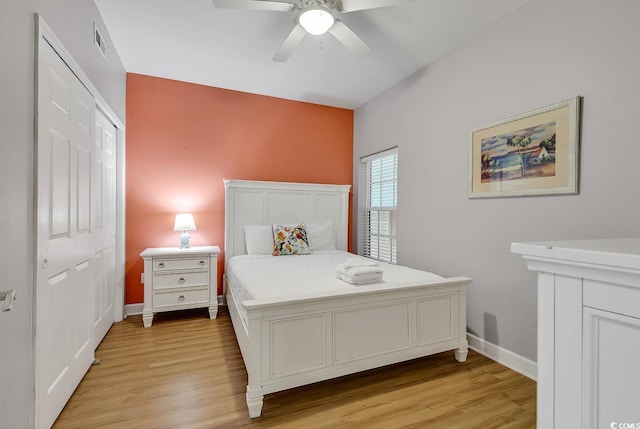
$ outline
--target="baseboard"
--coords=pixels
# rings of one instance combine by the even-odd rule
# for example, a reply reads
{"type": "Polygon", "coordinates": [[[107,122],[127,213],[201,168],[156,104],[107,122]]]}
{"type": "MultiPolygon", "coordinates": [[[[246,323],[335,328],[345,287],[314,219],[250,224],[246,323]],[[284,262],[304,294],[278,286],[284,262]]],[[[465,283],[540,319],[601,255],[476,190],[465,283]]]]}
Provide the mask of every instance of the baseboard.
{"type": "Polygon", "coordinates": [[[535,381],[537,378],[537,363],[530,360],[503,348],[471,334],[467,333],[467,339],[469,343],[469,347],[473,350],[511,369],[535,381]]]}
{"type": "Polygon", "coordinates": [[[142,314],[143,309],[144,305],[143,303],[137,303],[135,304],[128,304],[124,306],[124,318],[125,318],[132,315],[138,315],[142,314]]]}
{"type": "Polygon", "coordinates": [[[218,304],[224,306],[226,306],[226,297],[223,295],[218,295],[217,298],[218,304]]]}

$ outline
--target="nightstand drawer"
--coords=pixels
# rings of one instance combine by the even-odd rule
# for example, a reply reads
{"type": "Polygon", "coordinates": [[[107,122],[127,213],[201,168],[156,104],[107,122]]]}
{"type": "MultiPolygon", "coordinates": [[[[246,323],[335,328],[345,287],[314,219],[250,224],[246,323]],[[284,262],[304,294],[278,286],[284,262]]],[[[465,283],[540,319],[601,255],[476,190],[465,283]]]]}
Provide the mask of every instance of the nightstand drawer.
{"type": "Polygon", "coordinates": [[[154,258],[153,263],[153,271],[180,270],[188,269],[209,268],[209,257],[203,257],[197,258],[176,258],[158,259],[154,258]]]}
{"type": "Polygon", "coordinates": [[[177,288],[200,286],[207,286],[210,284],[209,271],[193,271],[189,272],[172,272],[164,274],[153,274],[153,289],[156,290],[160,289],[177,288]]]}
{"type": "Polygon", "coordinates": [[[209,290],[205,287],[204,289],[166,292],[153,292],[153,307],[156,308],[180,306],[185,306],[201,304],[207,304],[209,301],[209,290]]]}

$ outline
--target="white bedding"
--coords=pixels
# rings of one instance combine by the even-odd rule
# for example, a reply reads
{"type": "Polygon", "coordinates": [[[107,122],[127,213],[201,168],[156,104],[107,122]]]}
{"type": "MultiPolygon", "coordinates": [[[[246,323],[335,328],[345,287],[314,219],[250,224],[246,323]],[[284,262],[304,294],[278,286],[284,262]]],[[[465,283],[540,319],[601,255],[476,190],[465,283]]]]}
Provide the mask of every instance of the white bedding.
{"type": "Polygon", "coordinates": [[[356,255],[343,251],[322,251],[307,255],[277,256],[251,255],[241,255],[232,257],[227,263],[226,272],[229,287],[236,301],[245,304],[253,300],[260,301],[286,298],[291,299],[303,299],[307,297],[346,293],[368,290],[375,290],[419,285],[443,279],[441,276],[428,272],[380,262],[379,266],[383,269],[383,277],[381,282],[364,285],[351,285],[336,277],[336,266],[356,255]]]}

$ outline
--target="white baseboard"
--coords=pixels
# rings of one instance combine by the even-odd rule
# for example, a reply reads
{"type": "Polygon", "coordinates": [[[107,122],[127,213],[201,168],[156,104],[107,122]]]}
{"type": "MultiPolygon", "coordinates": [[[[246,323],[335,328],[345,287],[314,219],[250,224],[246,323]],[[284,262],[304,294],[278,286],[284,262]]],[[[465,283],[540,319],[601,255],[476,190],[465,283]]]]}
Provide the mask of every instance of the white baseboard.
{"type": "Polygon", "coordinates": [[[537,378],[537,363],[530,360],[482,339],[474,335],[467,333],[467,339],[469,343],[469,347],[473,350],[511,369],[535,381],[537,378]]]}
{"type": "Polygon", "coordinates": [[[138,315],[142,314],[143,309],[144,305],[143,303],[137,303],[135,304],[128,304],[124,306],[124,318],[125,318],[132,315],[138,315]]]}

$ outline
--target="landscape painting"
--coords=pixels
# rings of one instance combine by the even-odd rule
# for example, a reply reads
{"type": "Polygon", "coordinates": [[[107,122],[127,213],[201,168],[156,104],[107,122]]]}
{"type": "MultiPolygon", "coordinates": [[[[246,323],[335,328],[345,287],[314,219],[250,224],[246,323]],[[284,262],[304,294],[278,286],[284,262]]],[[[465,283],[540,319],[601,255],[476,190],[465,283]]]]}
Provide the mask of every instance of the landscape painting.
{"type": "Polygon", "coordinates": [[[482,166],[481,179],[483,183],[499,180],[521,180],[531,178],[555,176],[556,122],[550,122],[545,124],[487,138],[481,140],[481,160],[482,166]]]}
{"type": "Polygon", "coordinates": [[[476,198],[577,193],[578,169],[578,147],[580,120],[580,96],[562,102],[540,108],[470,130],[469,185],[469,198],[476,198]]]}

